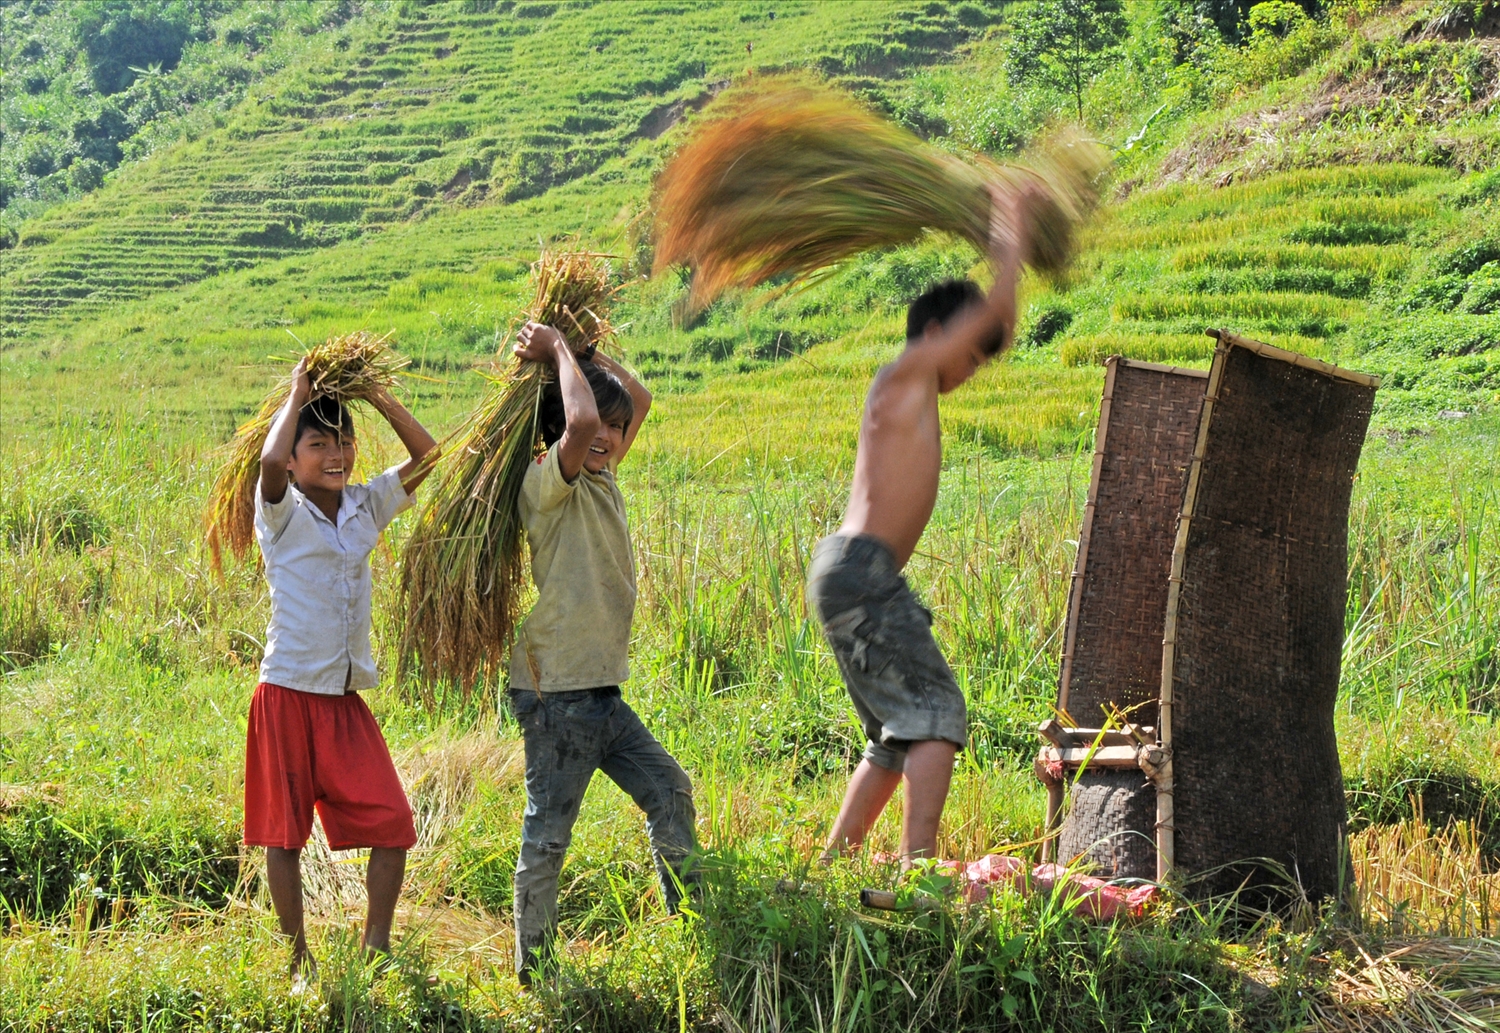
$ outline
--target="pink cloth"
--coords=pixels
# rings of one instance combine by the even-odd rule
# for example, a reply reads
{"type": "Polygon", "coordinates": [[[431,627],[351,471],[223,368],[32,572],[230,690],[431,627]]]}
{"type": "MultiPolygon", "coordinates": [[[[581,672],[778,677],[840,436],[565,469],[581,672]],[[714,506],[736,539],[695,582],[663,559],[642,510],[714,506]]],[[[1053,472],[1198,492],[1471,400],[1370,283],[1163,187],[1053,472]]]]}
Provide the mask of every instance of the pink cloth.
{"type": "Polygon", "coordinates": [[[1056,864],[1043,864],[1029,870],[1019,857],[991,854],[972,862],[944,862],[940,867],[963,880],[964,899],[971,903],[985,900],[997,885],[1008,885],[1024,895],[1034,890],[1046,893],[1062,893],[1065,904],[1081,916],[1109,920],[1121,915],[1132,918],[1140,917],[1157,897],[1159,887],[1150,883],[1130,886],[1110,884],[1107,880],[1072,872],[1056,864]]]}

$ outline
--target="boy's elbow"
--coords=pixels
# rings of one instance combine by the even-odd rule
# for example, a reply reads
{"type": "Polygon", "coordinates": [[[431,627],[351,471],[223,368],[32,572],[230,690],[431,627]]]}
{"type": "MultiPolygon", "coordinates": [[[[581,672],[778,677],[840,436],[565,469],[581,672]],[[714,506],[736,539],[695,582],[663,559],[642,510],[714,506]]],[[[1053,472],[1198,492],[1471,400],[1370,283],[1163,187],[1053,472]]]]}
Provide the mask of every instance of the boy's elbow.
{"type": "Polygon", "coordinates": [[[568,430],[582,438],[592,440],[598,433],[603,425],[602,421],[597,412],[586,415],[581,415],[568,421],[568,430]]]}

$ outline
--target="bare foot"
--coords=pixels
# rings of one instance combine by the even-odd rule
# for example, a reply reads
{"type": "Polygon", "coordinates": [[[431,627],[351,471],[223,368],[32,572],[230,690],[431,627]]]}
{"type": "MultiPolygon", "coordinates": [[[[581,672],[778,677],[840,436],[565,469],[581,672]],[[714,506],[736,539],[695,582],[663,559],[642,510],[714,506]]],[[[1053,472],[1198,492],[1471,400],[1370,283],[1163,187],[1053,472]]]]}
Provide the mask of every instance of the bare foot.
{"type": "Polygon", "coordinates": [[[297,995],[308,991],[317,983],[318,969],[316,960],[300,937],[294,947],[288,973],[292,983],[292,992],[297,995]]]}

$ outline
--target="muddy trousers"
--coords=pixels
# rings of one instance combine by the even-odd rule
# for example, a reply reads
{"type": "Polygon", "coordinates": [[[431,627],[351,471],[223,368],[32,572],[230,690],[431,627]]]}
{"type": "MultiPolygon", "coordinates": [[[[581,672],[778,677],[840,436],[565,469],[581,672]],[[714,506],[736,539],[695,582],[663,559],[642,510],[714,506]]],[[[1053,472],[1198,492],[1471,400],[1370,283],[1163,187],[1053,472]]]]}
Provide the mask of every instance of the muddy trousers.
{"type": "Polygon", "coordinates": [[[527,804],[523,819],[522,842],[514,879],[514,917],[517,973],[526,983],[539,958],[546,958],[556,931],[559,878],[583,797],[595,770],[603,771],[645,812],[647,829],[666,907],[675,912],[683,887],[697,881],[687,857],[696,848],[695,813],[690,779],[621,698],[617,687],[555,693],[512,692],[509,704],[524,734],[527,804]]]}

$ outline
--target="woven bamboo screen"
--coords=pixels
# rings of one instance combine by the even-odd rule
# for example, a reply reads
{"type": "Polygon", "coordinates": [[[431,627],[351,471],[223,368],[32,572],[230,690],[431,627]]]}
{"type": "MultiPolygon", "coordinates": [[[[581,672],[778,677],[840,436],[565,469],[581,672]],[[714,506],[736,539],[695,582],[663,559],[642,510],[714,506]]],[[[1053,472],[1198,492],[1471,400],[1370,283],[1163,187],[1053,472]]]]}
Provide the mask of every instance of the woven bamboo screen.
{"type": "Polygon", "coordinates": [[[1276,882],[1266,869],[1290,876],[1313,898],[1340,891],[1345,805],[1332,716],[1339,680],[1345,609],[1347,515],[1351,489],[1378,381],[1221,331],[1174,549],[1162,667],[1162,733],[1172,752],[1173,782],[1157,813],[1170,832],[1162,851],[1179,876],[1197,879],[1195,894],[1231,892],[1244,881],[1276,882]]]}
{"type": "MultiPolygon", "coordinates": [[[[1176,517],[1180,510],[1205,394],[1207,373],[1112,357],[1107,361],[1093,465],[1070,596],[1059,692],[1059,708],[1082,725],[1100,727],[1113,710],[1127,710],[1135,723],[1155,726],[1161,678],[1161,651],[1176,517]]],[[[1058,838],[1058,856],[1067,861],[1080,856],[1107,877],[1153,878],[1156,874],[1156,790],[1139,770],[1085,769],[1072,785],[1071,806],[1058,838]]]]}
{"type": "Polygon", "coordinates": [[[1058,705],[1082,725],[1097,727],[1105,718],[1105,706],[1130,709],[1137,724],[1156,725],[1156,700],[1161,684],[1161,647],[1175,527],[1197,436],[1207,373],[1111,357],[1108,361],[1092,473],[1069,601],[1058,705]]]}

